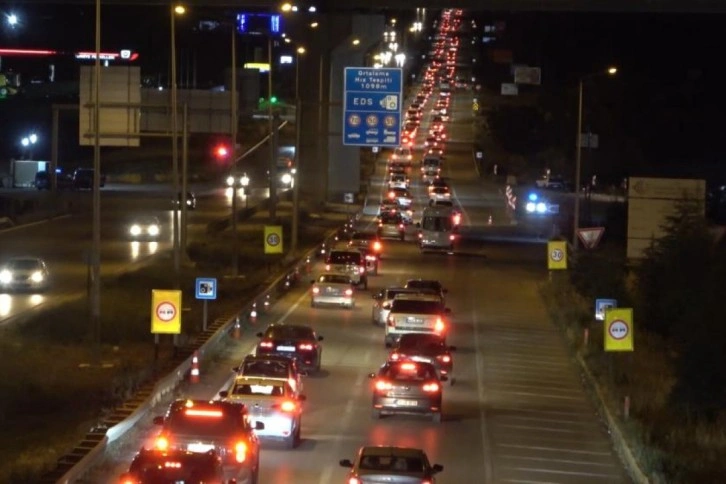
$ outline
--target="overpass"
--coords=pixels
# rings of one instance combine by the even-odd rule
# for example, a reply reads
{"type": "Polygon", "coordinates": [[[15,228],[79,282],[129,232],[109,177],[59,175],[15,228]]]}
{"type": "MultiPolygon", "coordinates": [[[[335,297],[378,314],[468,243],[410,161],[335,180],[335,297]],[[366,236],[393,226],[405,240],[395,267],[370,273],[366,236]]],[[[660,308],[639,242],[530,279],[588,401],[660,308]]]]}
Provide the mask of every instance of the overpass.
{"type": "MultiPolygon", "coordinates": [[[[417,7],[434,9],[453,8],[460,8],[468,10],[508,12],[512,11],[553,12],[577,11],[584,12],[626,12],[699,13],[726,13],[726,1],[722,0],[416,0],[413,4],[408,0],[303,0],[289,3],[305,6],[314,5],[319,13],[347,12],[375,12],[407,10],[417,7]]],[[[214,8],[262,9],[267,10],[278,8],[285,1],[275,0],[186,0],[179,2],[191,7],[214,8]]],[[[101,0],[102,5],[168,5],[170,0],[101,0]]],[[[24,0],[22,4],[94,4],[96,0],[24,0]]]]}

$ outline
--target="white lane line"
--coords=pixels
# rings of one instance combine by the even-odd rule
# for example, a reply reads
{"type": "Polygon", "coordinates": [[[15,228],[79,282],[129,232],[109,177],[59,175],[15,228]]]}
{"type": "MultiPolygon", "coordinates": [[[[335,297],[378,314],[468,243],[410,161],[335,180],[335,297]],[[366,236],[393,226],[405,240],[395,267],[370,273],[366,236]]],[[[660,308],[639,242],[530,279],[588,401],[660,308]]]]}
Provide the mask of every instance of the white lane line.
{"type": "Polygon", "coordinates": [[[510,479],[506,479],[502,482],[507,482],[517,484],[559,484],[558,482],[550,481],[530,480],[510,479]]]}
{"type": "Polygon", "coordinates": [[[508,454],[500,454],[500,458],[508,458],[522,460],[539,461],[557,463],[576,465],[583,465],[603,467],[615,467],[613,464],[594,461],[579,460],[559,459],[536,457],[508,454]]]}
{"type": "MultiPolygon", "coordinates": [[[[354,390],[346,405],[342,416],[339,420],[339,425],[338,432],[332,440],[333,449],[339,449],[341,444],[345,438],[344,436],[348,434],[347,430],[350,425],[355,407],[356,403],[361,399],[361,393],[364,387],[364,381],[366,377],[366,373],[362,372],[357,377],[354,384],[354,390]]],[[[319,480],[319,484],[328,484],[331,482],[333,471],[337,466],[330,465],[325,468],[319,480]]],[[[363,359],[366,360],[370,359],[372,351],[369,349],[365,354],[363,359]]]]}
{"type": "Polygon", "coordinates": [[[476,367],[477,381],[478,401],[480,409],[480,432],[481,432],[484,472],[484,478],[483,483],[485,484],[493,482],[493,474],[491,458],[492,454],[490,446],[487,424],[487,416],[485,407],[484,374],[484,364],[479,337],[478,320],[476,311],[472,311],[472,323],[474,331],[474,340],[476,351],[476,367]]]}
{"type": "Polygon", "coordinates": [[[535,431],[541,431],[554,433],[573,434],[579,434],[583,432],[578,429],[568,429],[547,427],[535,426],[531,426],[508,424],[499,424],[498,427],[514,429],[526,430],[535,431]]]}
{"type": "Polygon", "coordinates": [[[592,455],[609,456],[612,454],[607,451],[602,452],[598,451],[592,451],[577,449],[566,449],[559,447],[530,446],[525,445],[513,444],[497,444],[498,447],[514,448],[521,449],[543,451],[547,451],[567,453],[592,455]]]}
{"type": "Polygon", "coordinates": [[[614,474],[608,474],[589,472],[572,471],[558,470],[537,468],[519,467],[506,467],[509,469],[519,471],[531,472],[535,472],[549,474],[567,475],[576,476],[582,476],[604,478],[620,479],[621,476],[614,474]]]}

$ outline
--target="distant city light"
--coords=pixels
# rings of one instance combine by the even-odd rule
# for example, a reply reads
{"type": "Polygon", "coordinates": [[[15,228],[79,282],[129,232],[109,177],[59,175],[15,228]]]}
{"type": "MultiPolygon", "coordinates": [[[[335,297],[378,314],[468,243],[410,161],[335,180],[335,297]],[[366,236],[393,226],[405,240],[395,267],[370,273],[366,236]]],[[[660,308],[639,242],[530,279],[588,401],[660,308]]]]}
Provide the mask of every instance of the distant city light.
{"type": "Polygon", "coordinates": [[[176,5],[174,8],[174,12],[179,15],[182,15],[186,13],[186,8],[182,5],[176,5]]]}
{"type": "Polygon", "coordinates": [[[7,23],[12,27],[16,26],[19,22],[19,20],[16,14],[10,13],[12,14],[7,15],[6,20],[7,18],[7,23]]]}
{"type": "Polygon", "coordinates": [[[358,45],[360,44],[360,40],[358,39],[353,39],[352,44],[357,46],[358,45]]]}
{"type": "Polygon", "coordinates": [[[319,22],[312,22],[310,25],[311,28],[317,28],[319,24],[317,23],[319,22]]]}

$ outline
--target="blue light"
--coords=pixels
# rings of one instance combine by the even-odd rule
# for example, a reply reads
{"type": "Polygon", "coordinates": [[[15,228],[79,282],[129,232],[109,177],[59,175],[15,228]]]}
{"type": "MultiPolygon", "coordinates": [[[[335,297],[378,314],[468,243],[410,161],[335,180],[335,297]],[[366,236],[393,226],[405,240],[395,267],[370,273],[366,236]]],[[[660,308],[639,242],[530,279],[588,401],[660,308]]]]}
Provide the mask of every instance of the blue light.
{"type": "Polygon", "coordinates": [[[529,200],[533,202],[537,201],[538,197],[536,193],[530,193],[528,197],[529,200]]]}

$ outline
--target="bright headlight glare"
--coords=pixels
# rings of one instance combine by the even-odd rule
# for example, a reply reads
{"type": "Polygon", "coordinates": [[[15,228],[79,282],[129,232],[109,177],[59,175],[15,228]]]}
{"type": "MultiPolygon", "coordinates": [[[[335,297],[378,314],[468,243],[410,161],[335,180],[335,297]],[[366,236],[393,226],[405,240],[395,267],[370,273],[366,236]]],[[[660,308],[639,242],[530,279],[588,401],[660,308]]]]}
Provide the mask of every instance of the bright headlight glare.
{"type": "Polygon", "coordinates": [[[296,168],[292,168],[291,171],[291,172],[293,175],[296,174],[296,168]]]}
{"type": "Polygon", "coordinates": [[[228,176],[226,180],[227,185],[231,187],[232,186],[235,184],[235,180],[233,176],[228,176]]]}
{"type": "Polygon", "coordinates": [[[148,233],[153,236],[155,236],[159,234],[159,226],[155,225],[151,225],[148,229],[148,233]]]}
{"type": "Polygon", "coordinates": [[[547,207],[545,203],[541,202],[536,205],[536,211],[539,213],[544,213],[547,211],[547,207]]]}
{"type": "Polygon", "coordinates": [[[292,177],[289,173],[285,173],[282,177],[281,180],[284,184],[288,184],[291,183],[292,179],[292,177]]]}
{"type": "Polygon", "coordinates": [[[43,274],[39,271],[35,271],[31,276],[31,280],[36,283],[44,281],[43,280],[43,274]]]}
{"type": "Polygon", "coordinates": [[[526,211],[532,213],[530,212],[534,212],[536,210],[536,206],[535,203],[531,202],[528,202],[525,206],[526,211]]]}
{"type": "Polygon", "coordinates": [[[135,236],[140,235],[141,231],[141,227],[140,226],[135,224],[130,227],[130,233],[135,236]]]}
{"type": "Polygon", "coordinates": [[[4,270],[0,271],[0,283],[8,283],[12,281],[12,275],[11,271],[7,270],[4,270]]]}

